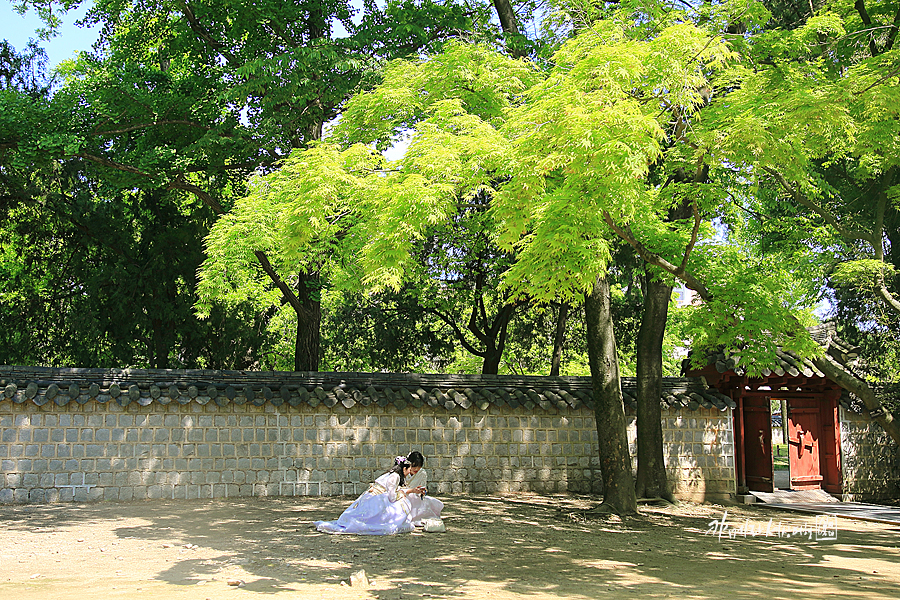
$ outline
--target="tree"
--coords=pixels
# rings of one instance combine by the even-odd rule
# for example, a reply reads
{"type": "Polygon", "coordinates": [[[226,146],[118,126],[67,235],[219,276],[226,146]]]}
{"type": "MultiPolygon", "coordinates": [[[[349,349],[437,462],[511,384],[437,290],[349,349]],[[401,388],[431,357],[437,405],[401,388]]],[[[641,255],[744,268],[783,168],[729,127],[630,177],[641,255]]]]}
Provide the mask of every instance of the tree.
{"type": "Polygon", "coordinates": [[[420,291],[418,300],[425,310],[439,318],[466,351],[482,360],[481,374],[497,374],[506,348],[510,324],[519,309],[528,303],[508,301],[508,294],[500,289],[503,273],[513,260],[509,254],[501,251],[492,240],[493,228],[489,214],[490,194],[486,192],[473,195],[459,203],[456,214],[449,215],[447,221],[429,228],[425,231],[419,262],[406,270],[406,275],[420,291]]]}
{"type": "Polygon", "coordinates": [[[611,19],[584,29],[554,55],[554,68],[544,74],[483,47],[454,45],[427,60],[390,63],[381,85],[349,101],[335,138],[343,147],[321,145],[293,155],[291,175],[259,182],[266,196],[283,198],[283,210],[264,214],[290,214],[290,220],[267,229],[280,246],[293,245],[285,258],[312,256],[329,247],[339,249],[340,267],[374,288],[400,287],[404,272],[414,260],[413,248],[432,226],[453,215],[460,200],[485,191],[491,193],[491,209],[500,247],[516,253],[504,280],[513,297],[540,303],[569,302],[584,296],[606,496],[601,508],[627,514],[636,510],[618,376],[618,360],[610,316],[609,272],[616,238],[627,241],[646,262],[688,283],[705,301],[693,333],[697,347],[723,346],[744,351],[751,373],[772,364],[780,347],[809,355],[819,351],[795,315],[809,304],[794,276],[733,245],[720,244],[710,220],[730,205],[730,193],[745,175],[719,159],[715,136],[741,133],[740,127],[700,129],[692,121],[700,109],[715,115],[709,104],[711,89],[733,90],[735,72],[727,67],[736,56],[722,39],[686,22],[657,26],[647,39],[611,19]],[[386,164],[377,151],[411,130],[410,152],[397,164],[386,164]],[[663,159],[666,175],[682,171],[696,174],[661,186],[648,179],[652,166],[663,159]],[[671,221],[672,207],[690,208],[690,217],[671,221]]]}
{"type": "MultiPolygon", "coordinates": [[[[304,1],[223,3],[203,0],[158,3],[151,0],[132,3],[96,2],[85,21],[103,26],[96,56],[83,53],[77,62],[65,68],[66,84],[54,97],[58,116],[69,115],[69,121],[34,133],[43,152],[57,158],[76,158],[93,165],[108,186],[121,190],[138,188],[166,192],[163,200],[184,206],[183,194],[193,195],[208,208],[198,210],[201,222],[207,209],[219,215],[243,190],[244,177],[257,168],[269,169],[295,149],[320,138],[324,124],[337,116],[344,98],[373,79],[380,60],[417,51],[433,41],[470,29],[479,12],[453,3],[405,0],[388,2],[383,8],[366,2],[358,25],[352,18],[356,10],[347,2],[304,1]],[[333,35],[338,23],[349,33],[344,38],[333,35]]],[[[295,312],[297,329],[294,369],[316,370],[319,358],[320,274],[316,264],[301,272],[280,272],[272,268],[272,261],[260,250],[257,269],[295,312]]],[[[31,3],[52,27],[56,11],[77,7],[77,2],[31,3]]]]}
{"type": "Polygon", "coordinates": [[[642,318],[637,340],[637,471],[635,479],[636,497],[660,497],[672,501],[673,497],[668,484],[663,454],[662,420],[660,402],[662,392],[663,362],[662,351],[669,305],[671,301],[673,287],[653,273],[651,269],[647,269],[642,318]]]}
{"type": "Polygon", "coordinates": [[[368,372],[384,370],[396,372],[432,372],[443,369],[449,362],[453,352],[452,338],[439,321],[421,306],[419,290],[405,285],[398,292],[388,289],[378,294],[368,295],[356,290],[328,290],[323,300],[325,324],[323,331],[324,364],[327,370],[368,372]]]}
{"type": "MultiPolygon", "coordinates": [[[[338,287],[360,281],[377,288],[401,286],[405,272],[420,274],[419,284],[449,278],[470,296],[466,328],[478,339],[471,343],[458,325],[457,309],[448,312],[448,303],[456,302],[445,281],[425,295],[433,298],[423,305],[452,327],[473,353],[483,356],[485,372],[496,372],[513,307],[495,302],[495,316],[487,316],[491,292],[503,260],[486,234],[484,203],[489,196],[491,174],[475,171],[468,177],[465,162],[480,160],[482,148],[443,147],[422,141],[430,134],[452,143],[436,123],[455,118],[451,107],[441,101],[458,85],[465,88],[464,95],[485,115],[500,116],[513,96],[537,76],[533,68],[519,63],[510,72],[514,79],[504,80],[490,71],[490,64],[461,69],[452,52],[463,53],[464,45],[455,45],[446,60],[439,59],[426,69],[415,63],[396,62],[386,66],[383,83],[371,93],[363,93],[348,103],[333,138],[350,144],[362,140],[384,150],[413,126],[425,127],[425,138],[419,134],[398,166],[389,165],[380,155],[359,144],[344,151],[327,143],[294,153],[277,172],[257,178],[249,194],[212,230],[208,244],[210,258],[203,270],[203,295],[216,298],[229,283],[225,278],[242,276],[250,259],[248,248],[263,248],[272,255],[275,268],[291,263],[323,265],[338,287]],[[457,206],[456,195],[465,200],[457,206]]],[[[496,62],[505,58],[479,47],[477,61],[496,62]]],[[[240,285],[253,283],[245,276],[240,285]]]]}
{"type": "MultiPolygon", "coordinates": [[[[734,87],[721,102],[715,102],[709,119],[705,121],[701,145],[711,150],[716,164],[738,168],[761,187],[780,190],[779,202],[787,204],[780,222],[795,225],[801,221],[809,225],[824,249],[813,258],[834,252],[841,262],[832,274],[832,280],[851,285],[877,299],[889,310],[900,313],[900,305],[892,289],[892,265],[885,248],[891,248],[888,232],[895,213],[892,201],[898,187],[898,97],[895,42],[900,14],[891,3],[833,2],[795,28],[762,32],[750,37],[744,52],[745,63],[732,77],[734,87]]],[[[883,409],[870,384],[824,353],[815,358],[815,365],[831,379],[860,398],[872,416],[896,441],[900,442],[900,428],[891,414],[883,409]]]]}
{"type": "Polygon", "coordinates": [[[298,227],[274,227],[271,231],[286,233],[299,257],[318,252],[342,234],[342,256],[356,256],[369,285],[398,287],[411,260],[412,243],[435,223],[449,218],[457,201],[488,190],[501,246],[516,251],[516,261],[507,271],[506,284],[516,299],[571,302],[584,294],[605,488],[604,507],[624,514],[636,510],[611,316],[607,266],[611,258],[610,233],[604,221],[609,212],[630,217],[651,205],[644,181],[650,161],[658,156],[662,130],[656,108],[631,93],[636,87],[651,97],[656,90],[665,90],[678,105],[699,101],[698,86],[705,80],[700,67],[721,62],[724,49],[697,30],[683,25],[666,29],[650,44],[628,40],[614,23],[602,23],[571,41],[555,56],[557,67],[546,78],[529,66],[505,58],[483,47],[454,45],[427,61],[393,63],[387,67],[382,85],[349,101],[335,139],[345,143],[366,142],[384,149],[404,131],[413,131],[409,152],[396,168],[385,164],[364,145],[342,151],[325,145],[296,155],[291,174],[260,187],[269,195],[296,198],[287,210],[298,227]],[[692,62],[701,57],[687,82],[677,60],[692,62]],[[330,177],[324,178],[319,165],[328,165],[330,177]],[[346,222],[336,228],[329,215],[346,222]],[[683,50],[672,57],[675,44],[683,50]]]}

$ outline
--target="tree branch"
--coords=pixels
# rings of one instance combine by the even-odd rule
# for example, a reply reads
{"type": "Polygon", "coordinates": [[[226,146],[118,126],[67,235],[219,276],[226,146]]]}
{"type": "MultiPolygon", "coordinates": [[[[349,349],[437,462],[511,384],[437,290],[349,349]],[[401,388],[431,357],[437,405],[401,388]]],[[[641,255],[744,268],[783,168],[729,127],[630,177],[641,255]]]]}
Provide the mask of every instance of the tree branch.
{"type": "Polygon", "coordinates": [[[875,290],[885,303],[889,305],[895,312],[900,313],[900,302],[890,292],[884,284],[883,273],[878,275],[878,280],[875,285],[875,290]]]}
{"type": "Polygon", "coordinates": [[[259,262],[264,271],[278,288],[284,297],[298,315],[302,314],[303,306],[294,292],[280,277],[271,264],[265,253],[261,251],[255,251],[254,254],[259,262]]]}
{"type": "Polygon", "coordinates": [[[764,170],[773,176],[785,191],[787,191],[796,202],[810,209],[819,215],[830,225],[836,229],[841,236],[849,240],[860,240],[868,242],[874,246],[875,243],[870,234],[863,231],[848,229],[841,224],[832,213],[828,211],[807,197],[791,185],[782,174],[770,167],[764,167],[764,170]]]}
{"type": "Polygon", "coordinates": [[[221,215],[226,212],[219,202],[210,194],[198,186],[186,182],[181,179],[176,178],[167,185],[166,189],[177,189],[187,191],[195,195],[205,204],[211,208],[217,215],[221,215]]]}
{"type": "Polygon", "coordinates": [[[182,0],[177,3],[182,13],[187,20],[190,28],[204,41],[213,49],[218,52],[233,66],[238,67],[240,63],[236,56],[227,50],[225,44],[215,40],[202,24],[199,22],[192,9],[187,2],[182,0]]]}
{"type": "Polygon", "coordinates": [[[868,384],[842,366],[826,353],[813,358],[812,361],[816,368],[842,388],[852,393],[860,399],[872,418],[885,430],[896,443],[900,444],[900,429],[891,412],[884,409],[874,392],[868,384]]]}
{"type": "Polygon", "coordinates": [[[131,126],[116,130],[94,131],[92,135],[113,135],[125,133],[158,125],[170,125],[174,124],[187,125],[204,129],[208,131],[212,128],[192,121],[182,120],[165,120],[153,122],[140,124],[131,126]]]}
{"type": "Polygon", "coordinates": [[[486,344],[487,336],[478,327],[477,321],[479,304],[481,297],[479,296],[475,301],[470,314],[470,318],[467,327],[470,332],[482,343],[486,344]]]}
{"type": "Polygon", "coordinates": [[[891,30],[888,35],[885,46],[884,51],[888,52],[892,49],[897,33],[900,28],[900,9],[899,7],[893,21],[891,30]]]}
{"type": "Polygon", "coordinates": [[[519,304],[517,302],[505,304],[497,314],[489,331],[490,337],[499,338],[499,342],[497,347],[502,347],[505,342],[506,336],[506,329],[514,311],[518,308],[519,304]]]}
{"type": "MultiPolygon", "coordinates": [[[[873,239],[878,241],[874,246],[876,260],[884,262],[884,249],[882,240],[884,233],[884,221],[888,200],[886,191],[891,185],[896,168],[892,167],[883,174],[881,187],[876,204],[875,224],[873,230],[873,239]]],[[[875,291],[895,312],[900,313],[900,302],[891,293],[886,286],[883,269],[879,269],[875,284],[875,291]]]]}
{"type": "Polygon", "coordinates": [[[512,44],[508,45],[507,49],[512,57],[518,59],[527,56],[524,48],[514,42],[522,39],[514,10],[509,0],[493,0],[493,4],[500,22],[502,31],[508,36],[508,40],[513,40],[512,44]]]}
{"type": "Polygon", "coordinates": [[[708,301],[712,298],[709,290],[692,274],[673,264],[650,250],[634,237],[629,227],[621,227],[616,224],[609,213],[603,210],[604,219],[619,237],[631,245],[644,261],[658,267],[684,281],[687,286],[696,292],[704,301],[708,301]]]}
{"type": "Polygon", "coordinates": [[[697,241],[701,220],[696,198],[693,198],[691,202],[694,221],[691,238],[685,249],[681,264],[678,268],[680,272],[684,273],[686,270],[690,255],[697,241]]]}
{"type": "Polygon", "coordinates": [[[183,173],[191,173],[204,172],[212,170],[219,171],[223,171],[247,169],[254,169],[261,166],[268,166],[276,162],[281,159],[276,159],[272,160],[262,160],[236,164],[214,165],[198,165],[184,169],[183,173]]]}
{"type": "Polygon", "coordinates": [[[465,349],[472,354],[479,357],[484,358],[486,352],[478,350],[467,341],[463,332],[459,328],[455,321],[449,318],[436,309],[430,308],[425,308],[425,311],[436,316],[453,330],[458,340],[465,349]]]}
{"type": "Polygon", "coordinates": [[[152,178],[152,174],[132,166],[110,160],[103,157],[85,153],[77,153],[74,156],[108,167],[134,174],[140,175],[145,177],[152,178]]]}

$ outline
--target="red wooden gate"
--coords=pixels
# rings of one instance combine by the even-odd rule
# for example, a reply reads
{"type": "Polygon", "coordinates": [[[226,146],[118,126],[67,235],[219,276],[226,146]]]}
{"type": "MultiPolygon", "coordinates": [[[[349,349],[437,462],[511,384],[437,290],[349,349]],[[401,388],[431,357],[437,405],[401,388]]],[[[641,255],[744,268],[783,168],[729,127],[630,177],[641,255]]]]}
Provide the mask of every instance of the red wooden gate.
{"type": "Polygon", "coordinates": [[[804,397],[789,399],[789,451],[791,478],[791,488],[799,490],[825,488],[828,492],[837,493],[841,492],[841,482],[839,456],[839,429],[836,416],[837,411],[835,399],[827,397],[804,397]]]}
{"type": "Polygon", "coordinates": [[[788,448],[790,460],[791,489],[820,489],[823,480],[819,464],[821,429],[819,425],[818,408],[796,408],[792,407],[789,411],[789,431],[788,448]]]}
{"type": "Polygon", "coordinates": [[[744,461],[745,477],[747,488],[752,491],[770,492],[774,491],[773,480],[773,460],[771,442],[771,415],[770,400],[767,396],[755,395],[748,395],[743,398],[743,425],[744,461]]]}

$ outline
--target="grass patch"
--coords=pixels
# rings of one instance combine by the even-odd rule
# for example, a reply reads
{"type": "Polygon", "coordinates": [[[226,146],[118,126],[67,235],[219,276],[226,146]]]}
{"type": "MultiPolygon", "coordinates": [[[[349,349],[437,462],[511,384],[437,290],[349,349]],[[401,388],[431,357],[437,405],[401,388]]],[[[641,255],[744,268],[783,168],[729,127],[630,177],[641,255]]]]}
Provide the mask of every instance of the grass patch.
{"type": "Polygon", "coordinates": [[[775,444],[773,447],[774,470],[788,470],[789,466],[788,445],[786,444],[775,444]]]}

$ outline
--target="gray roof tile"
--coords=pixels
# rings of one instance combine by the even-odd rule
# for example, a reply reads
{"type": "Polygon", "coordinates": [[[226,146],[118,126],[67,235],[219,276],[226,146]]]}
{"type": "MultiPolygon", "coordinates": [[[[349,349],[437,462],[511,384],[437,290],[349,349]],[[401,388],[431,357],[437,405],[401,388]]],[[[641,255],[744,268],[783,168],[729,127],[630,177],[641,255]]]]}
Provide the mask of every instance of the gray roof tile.
{"type": "MultiPolygon", "coordinates": [[[[285,403],[295,407],[301,405],[351,408],[357,404],[399,408],[427,406],[449,410],[486,409],[493,405],[548,410],[593,406],[590,377],[493,376],[438,374],[221,371],[203,370],[95,369],[0,366],[0,387],[4,396],[14,402],[41,405],[51,401],[64,405],[73,400],[81,403],[113,401],[123,406],[133,403],[145,406],[155,403],[163,405],[171,402],[226,405],[230,403],[279,406],[285,403]]],[[[720,410],[735,406],[731,399],[708,387],[702,378],[664,378],[660,399],[661,407],[685,408],[714,407],[720,410]]],[[[637,386],[635,378],[622,378],[623,400],[631,409],[636,407],[637,386]]]]}

